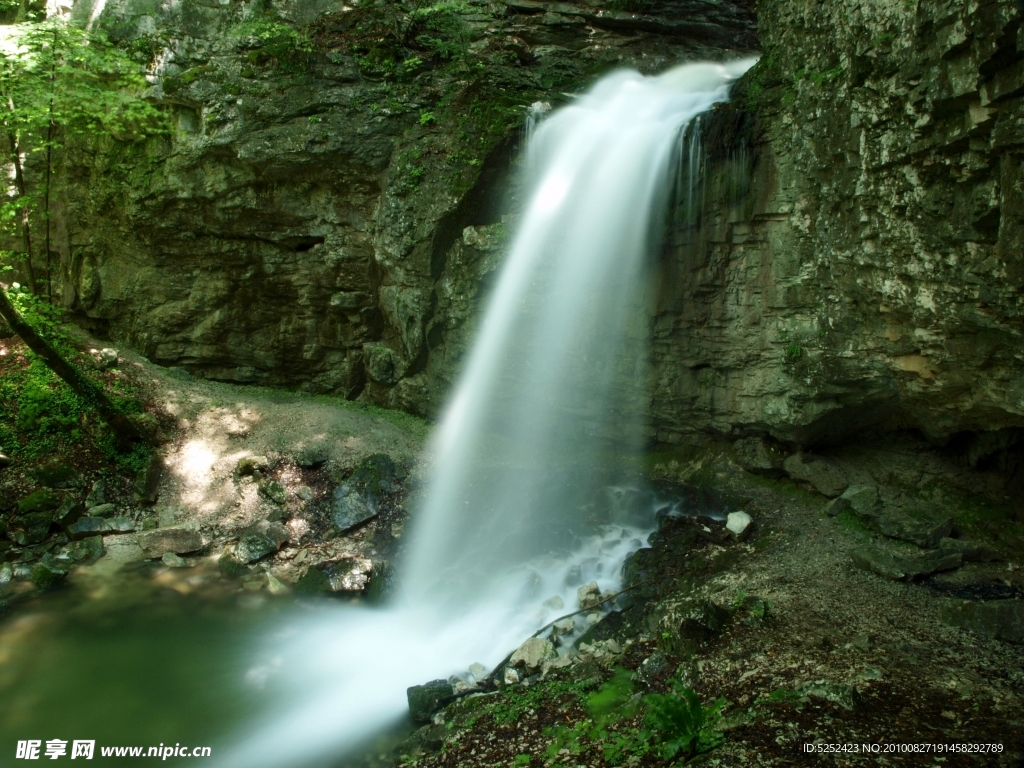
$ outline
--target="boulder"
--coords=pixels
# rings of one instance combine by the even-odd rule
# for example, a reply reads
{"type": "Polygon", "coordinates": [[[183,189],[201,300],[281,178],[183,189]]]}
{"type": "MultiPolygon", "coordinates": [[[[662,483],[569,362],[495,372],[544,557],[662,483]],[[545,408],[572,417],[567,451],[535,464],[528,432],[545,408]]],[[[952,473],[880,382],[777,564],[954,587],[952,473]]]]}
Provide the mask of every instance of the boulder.
{"type": "Polygon", "coordinates": [[[251,563],[279,550],[286,543],[290,540],[290,533],[284,525],[278,522],[260,521],[244,529],[234,550],[235,555],[240,562],[251,563]]]}
{"type": "Polygon", "coordinates": [[[135,525],[133,519],[126,517],[115,517],[107,518],[87,516],[81,518],[67,527],[68,534],[75,538],[107,533],[127,533],[135,530],[135,525]]]}
{"type": "Polygon", "coordinates": [[[149,458],[145,467],[137,473],[134,484],[134,496],[140,503],[151,504],[156,502],[158,494],[158,489],[163,470],[163,460],[158,454],[154,453],[149,458]]]}
{"type": "Polygon", "coordinates": [[[841,496],[831,500],[826,505],[825,510],[826,514],[832,517],[835,517],[848,510],[852,509],[850,502],[841,496]]]}
{"type": "Polygon", "coordinates": [[[40,589],[50,589],[63,584],[70,570],[70,567],[64,567],[48,562],[40,562],[33,567],[31,573],[31,579],[33,584],[40,589]]]}
{"type": "Polygon", "coordinates": [[[942,571],[951,570],[961,566],[963,557],[958,553],[944,553],[938,551],[916,554],[894,554],[873,546],[864,546],[851,551],[853,565],[892,580],[909,580],[942,571]]]}
{"type": "Polygon", "coordinates": [[[782,450],[775,444],[758,437],[739,439],[733,445],[738,464],[746,471],[763,476],[775,478],[782,477],[785,473],[783,466],[785,456],[782,450]]]}
{"type": "Polygon", "coordinates": [[[147,557],[153,559],[161,558],[165,553],[170,552],[177,554],[184,554],[197,551],[206,546],[206,542],[199,532],[189,528],[181,527],[174,527],[170,528],[159,528],[154,530],[137,533],[137,541],[147,557]]]}
{"type": "MultiPolygon", "coordinates": [[[[148,557],[141,547],[135,534],[120,534],[116,535],[108,535],[101,538],[104,551],[104,556],[114,563],[130,563],[144,560],[148,557]]],[[[82,541],[89,541],[88,537],[82,541]]]]}
{"type": "Polygon", "coordinates": [[[593,581],[578,588],[577,595],[580,608],[590,608],[600,603],[602,599],[600,590],[596,582],[593,581]]]}
{"type": "Polygon", "coordinates": [[[90,491],[85,500],[85,508],[88,510],[107,503],[106,495],[107,487],[105,481],[101,479],[93,483],[90,491]]]}
{"type": "Polygon", "coordinates": [[[750,527],[752,523],[752,519],[750,515],[742,511],[738,511],[727,514],[726,527],[739,541],[747,537],[750,531],[750,527]]]}
{"type": "Polygon", "coordinates": [[[295,461],[298,466],[305,469],[315,469],[321,466],[327,462],[329,458],[329,450],[325,445],[318,443],[310,443],[300,448],[295,457],[295,461]]]}
{"type": "Polygon", "coordinates": [[[52,524],[52,512],[45,511],[19,515],[12,518],[8,521],[6,530],[8,538],[20,546],[26,546],[42,542],[48,534],[52,524]]]}
{"type": "Polygon", "coordinates": [[[19,500],[17,504],[17,514],[26,514],[44,512],[55,510],[60,506],[62,500],[61,496],[52,490],[48,489],[45,489],[35,492],[19,500]]]}
{"type": "Polygon", "coordinates": [[[105,553],[102,536],[89,536],[80,540],[70,542],[62,551],[72,560],[76,562],[90,561],[102,557],[105,553]]]}
{"type": "Polygon", "coordinates": [[[511,656],[509,663],[514,666],[522,667],[531,674],[539,670],[544,662],[553,658],[557,655],[553,645],[550,641],[537,637],[531,637],[524,642],[511,656]]]}
{"type": "Polygon", "coordinates": [[[237,461],[235,471],[236,475],[240,476],[250,476],[257,472],[264,473],[268,471],[270,467],[270,462],[266,456],[244,456],[237,461]]]}
{"type": "Polygon", "coordinates": [[[108,370],[116,367],[119,362],[119,355],[116,349],[108,348],[104,348],[97,351],[93,350],[93,357],[95,366],[99,370],[108,370]]]}
{"type": "Polygon", "coordinates": [[[271,480],[264,480],[259,483],[258,488],[259,494],[277,505],[282,506],[286,504],[287,500],[287,493],[283,484],[277,481],[271,480]]]}
{"type": "Polygon", "coordinates": [[[788,457],[783,463],[783,469],[792,479],[808,483],[821,493],[831,498],[840,496],[847,488],[849,483],[841,470],[832,462],[825,458],[801,452],[788,457]]]}
{"type": "Polygon", "coordinates": [[[915,544],[919,547],[929,549],[934,549],[938,547],[941,540],[951,534],[953,529],[952,519],[948,518],[938,521],[915,518],[902,515],[879,514],[881,515],[859,517],[867,526],[887,537],[915,544]]]}
{"type": "Polygon", "coordinates": [[[1001,560],[999,553],[988,545],[965,540],[944,537],[939,540],[938,547],[942,553],[960,553],[964,562],[996,562],[1001,560]]]}
{"type": "Polygon", "coordinates": [[[413,686],[407,689],[407,697],[410,715],[415,722],[424,723],[429,723],[435,713],[441,709],[452,699],[454,692],[448,680],[434,680],[423,685],[413,686]]]}
{"type": "Polygon", "coordinates": [[[179,568],[188,567],[188,562],[183,558],[171,552],[166,552],[161,558],[162,563],[167,566],[173,568],[179,568]]]}
{"type": "Polygon", "coordinates": [[[983,635],[1015,644],[1024,643],[1024,600],[1014,599],[981,602],[954,600],[943,600],[939,608],[939,618],[944,624],[964,629],[983,635]]]}
{"type": "Polygon", "coordinates": [[[365,497],[362,493],[346,484],[336,488],[333,496],[331,508],[331,520],[337,531],[343,533],[360,524],[376,516],[377,512],[376,505],[372,499],[365,497]]]}
{"type": "Polygon", "coordinates": [[[673,610],[672,616],[677,623],[676,628],[676,636],[672,639],[678,653],[688,656],[710,641],[723,630],[730,617],[728,611],[708,599],[691,598],[683,601],[673,610]]]}
{"type": "Polygon", "coordinates": [[[878,486],[867,484],[849,486],[838,498],[846,501],[854,513],[860,518],[872,516],[878,513],[880,505],[878,486]]]}

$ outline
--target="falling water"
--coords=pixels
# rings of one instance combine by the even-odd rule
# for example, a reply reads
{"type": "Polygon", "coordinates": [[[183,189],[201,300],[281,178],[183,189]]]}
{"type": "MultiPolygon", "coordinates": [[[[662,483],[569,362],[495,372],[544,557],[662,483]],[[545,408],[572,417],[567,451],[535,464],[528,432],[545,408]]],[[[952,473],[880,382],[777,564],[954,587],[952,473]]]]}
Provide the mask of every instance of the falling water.
{"type": "Polygon", "coordinates": [[[321,606],[291,618],[250,671],[254,684],[265,685],[278,707],[245,733],[221,764],[248,767],[321,764],[404,715],[407,686],[465,671],[475,661],[489,667],[559,612],[555,595],[571,610],[578,585],[595,579],[602,589],[615,589],[623,559],[642,544],[650,528],[619,505],[602,502],[601,490],[615,483],[638,441],[644,407],[645,265],[657,240],[683,131],[696,116],[727,98],[729,84],[754,62],[726,64],[690,64],[653,78],[621,71],[604,78],[591,91],[537,124],[526,151],[529,199],[458,386],[432,442],[422,499],[413,515],[410,547],[396,604],[384,609],[321,606]]]}

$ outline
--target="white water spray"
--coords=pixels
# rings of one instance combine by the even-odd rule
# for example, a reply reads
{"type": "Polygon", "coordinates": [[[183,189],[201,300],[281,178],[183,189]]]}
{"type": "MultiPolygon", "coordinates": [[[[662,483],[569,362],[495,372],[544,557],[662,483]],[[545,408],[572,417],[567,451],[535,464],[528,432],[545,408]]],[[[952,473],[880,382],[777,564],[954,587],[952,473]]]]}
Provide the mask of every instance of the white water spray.
{"type": "Polygon", "coordinates": [[[323,764],[405,715],[406,687],[466,670],[475,661],[490,667],[544,623],[575,606],[577,586],[595,579],[602,589],[616,589],[623,559],[641,546],[649,527],[601,500],[600,489],[615,481],[624,456],[637,446],[644,391],[644,274],[670,187],[683,129],[698,115],[727,97],[729,84],[754,63],[749,60],[724,64],[690,64],[653,78],[622,71],[602,79],[592,91],[534,126],[527,154],[529,200],[459,384],[431,446],[431,461],[422,501],[413,518],[410,549],[397,605],[384,609],[318,606],[290,619],[253,677],[266,682],[277,708],[248,731],[220,764],[253,768],[323,764]],[[557,595],[568,608],[557,609],[544,601],[557,595]]]}

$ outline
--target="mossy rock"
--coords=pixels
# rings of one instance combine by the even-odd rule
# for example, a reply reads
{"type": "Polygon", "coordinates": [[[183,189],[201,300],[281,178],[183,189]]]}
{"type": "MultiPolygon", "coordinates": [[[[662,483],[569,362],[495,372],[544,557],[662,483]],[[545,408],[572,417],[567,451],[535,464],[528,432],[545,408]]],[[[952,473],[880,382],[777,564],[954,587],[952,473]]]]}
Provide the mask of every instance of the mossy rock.
{"type": "Polygon", "coordinates": [[[33,470],[32,475],[39,484],[51,488],[65,488],[75,486],[80,479],[78,474],[71,465],[65,462],[55,462],[40,466],[33,470]]]}
{"type": "Polygon", "coordinates": [[[57,568],[45,563],[39,563],[31,570],[31,580],[36,587],[46,590],[54,588],[64,583],[68,575],[68,571],[61,568],[57,568]]]}
{"type": "Polygon", "coordinates": [[[28,514],[53,511],[57,509],[61,504],[61,496],[49,489],[43,489],[27,496],[20,500],[17,505],[18,514],[28,514]]]}

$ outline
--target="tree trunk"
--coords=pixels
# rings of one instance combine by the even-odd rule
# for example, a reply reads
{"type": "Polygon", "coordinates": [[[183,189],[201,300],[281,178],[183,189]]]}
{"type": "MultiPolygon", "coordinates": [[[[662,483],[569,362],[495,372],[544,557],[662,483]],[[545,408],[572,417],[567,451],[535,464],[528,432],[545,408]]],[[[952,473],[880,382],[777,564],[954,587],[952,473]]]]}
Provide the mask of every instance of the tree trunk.
{"type": "MultiPolygon", "coordinates": [[[[21,208],[21,221],[28,277],[28,288],[31,293],[36,294],[36,282],[32,260],[32,252],[30,222],[30,207],[26,205],[21,208]]],[[[20,153],[20,144],[17,136],[13,131],[8,131],[9,144],[11,149],[12,161],[15,171],[15,187],[20,199],[24,199],[26,195],[26,186],[20,153]]]]}
{"type": "Polygon", "coordinates": [[[83,401],[94,407],[113,431],[119,450],[128,450],[134,443],[143,442],[143,436],[127,416],[118,411],[102,389],[88,379],[75,367],[69,363],[24,320],[11,302],[4,290],[0,286],[0,315],[33,352],[39,356],[55,374],[59,376],[83,401]]]}

